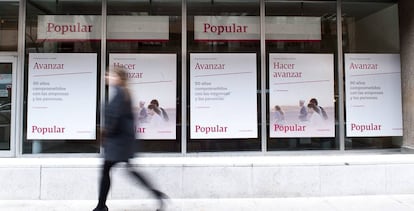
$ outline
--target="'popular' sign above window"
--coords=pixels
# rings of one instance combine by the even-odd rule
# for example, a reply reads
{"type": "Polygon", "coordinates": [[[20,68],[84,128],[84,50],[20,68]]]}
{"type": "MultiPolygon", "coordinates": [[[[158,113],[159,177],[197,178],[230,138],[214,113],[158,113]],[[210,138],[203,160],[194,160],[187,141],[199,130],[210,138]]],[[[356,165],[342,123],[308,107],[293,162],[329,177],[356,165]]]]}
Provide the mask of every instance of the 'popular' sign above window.
{"type": "MultiPolygon", "coordinates": [[[[249,16],[194,16],[194,39],[198,41],[256,41],[260,39],[260,21],[259,17],[249,16]]],[[[271,41],[317,41],[321,40],[321,25],[319,17],[297,17],[271,16],[266,18],[266,40],[271,41]]]]}
{"type": "MultiPolygon", "coordinates": [[[[76,16],[66,15],[46,15],[38,17],[38,22],[37,39],[41,40],[45,39],[50,40],[99,40],[101,37],[101,16],[88,16],[80,15],[76,16]]],[[[108,16],[107,21],[107,40],[135,40],[158,41],[169,41],[169,16],[108,16]]]]}

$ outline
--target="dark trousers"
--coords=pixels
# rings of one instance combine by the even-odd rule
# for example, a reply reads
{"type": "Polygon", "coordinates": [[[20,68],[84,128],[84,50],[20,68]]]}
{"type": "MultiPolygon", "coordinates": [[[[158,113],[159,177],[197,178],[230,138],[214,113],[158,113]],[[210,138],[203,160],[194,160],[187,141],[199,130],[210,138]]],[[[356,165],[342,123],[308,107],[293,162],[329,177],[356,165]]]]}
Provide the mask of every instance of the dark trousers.
{"type": "MultiPolygon", "coordinates": [[[[98,207],[104,207],[106,203],[107,197],[110,187],[110,171],[112,167],[116,165],[120,161],[105,161],[103,166],[100,184],[99,194],[99,198],[98,207]]],[[[157,190],[155,190],[148,180],[140,173],[138,171],[134,170],[133,166],[128,162],[127,163],[127,168],[130,174],[135,178],[146,188],[151,191],[151,192],[157,199],[159,196],[157,190]]]]}

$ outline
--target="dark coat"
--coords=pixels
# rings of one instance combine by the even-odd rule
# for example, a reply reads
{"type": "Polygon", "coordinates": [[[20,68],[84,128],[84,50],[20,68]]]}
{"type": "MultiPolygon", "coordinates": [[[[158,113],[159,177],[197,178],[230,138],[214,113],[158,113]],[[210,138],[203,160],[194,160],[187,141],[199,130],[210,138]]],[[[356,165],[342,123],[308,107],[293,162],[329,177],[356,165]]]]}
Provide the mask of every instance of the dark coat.
{"type": "Polygon", "coordinates": [[[127,94],[125,90],[118,86],[114,86],[115,96],[106,104],[105,111],[105,116],[104,135],[103,139],[104,155],[104,159],[110,161],[126,161],[134,156],[135,147],[134,144],[136,140],[135,135],[134,117],[131,100],[131,99],[125,95],[127,94]]]}

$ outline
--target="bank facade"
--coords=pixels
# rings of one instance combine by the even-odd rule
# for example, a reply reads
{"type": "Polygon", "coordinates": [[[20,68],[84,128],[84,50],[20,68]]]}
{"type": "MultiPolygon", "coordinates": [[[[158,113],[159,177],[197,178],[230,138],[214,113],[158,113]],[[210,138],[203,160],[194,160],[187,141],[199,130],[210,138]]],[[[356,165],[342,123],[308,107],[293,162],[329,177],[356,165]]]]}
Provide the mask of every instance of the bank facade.
{"type": "MultiPolygon", "coordinates": [[[[105,72],[115,65],[127,69],[136,112],[136,133],[140,143],[136,149],[147,159],[144,166],[158,179],[167,174],[179,178],[180,189],[176,190],[166,181],[161,183],[177,197],[203,197],[203,182],[193,180],[193,176],[208,180],[207,173],[218,176],[217,187],[226,183],[228,192],[223,195],[213,187],[208,192],[211,197],[286,196],[322,195],[335,193],[335,187],[315,190],[302,188],[317,183],[323,186],[320,179],[336,170],[323,168],[332,164],[321,162],[324,156],[348,155],[357,152],[365,156],[350,175],[362,174],[363,164],[367,164],[369,173],[377,176],[379,171],[384,178],[377,178],[384,189],[356,187],[342,194],[414,192],[403,185],[399,188],[389,188],[395,179],[389,177],[391,171],[399,172],[382,157],[374,162],[364,160],[386,153],[397,157],[397,163],[411,166],[410,162],[399,157],[402,152],[410,152],[414,144],[411,123],[413,119],[411,73],[413,46],[410,8],[414,8],[414,3],[407,0],[316,1],[260,0],[232,1],[189,0],[177,1],[120,1],[116,0],[64,1],[10,1],[0,1],[0,102],[1,127],[0,156],[15,164],[2,164],[4,172],[28,172],[35,179],[28,186],[26,194],[14,196],[18,198],[53,199],[93,198],[95,194],[94,186],[81,194],[71,196],[68,190],[61,195],[50,187],[59,186],[54,178],[63,176],[63,172],[88,178],[88,182],[73,182],[81,186],[93,183],[98,173],[100,155],[99,128],[103,121],[103,104],[111,96],[104,79],[105,72]],[[281,192],[275,192],[259,181],[261,174],[273,178],[285,168],[302,182],[281,192]],[[293,156],[295,163],[275,161],[280,155],[293,156]],[[249,192],[235,188],[236,184],[248,182],[249,192]],[[149,104],[158,106],[159,112],[155,114],[147,112],[149,104]],[[243,175],[234,184],[225,180],[232,175],[243,175]],[[310,173],[314,178],[311,183],[300,175],[310,173]],[[299,159],[303,155],[313,155],[305,160],[299,159]],[[192,191],[188,190],[195,182],[198,186],[192,191]]],[[[114,190],[112,198],[132,197],[141,194],[128,189],[114,190]]],[[[340,166],[351,157],[333,161],[339,171],[348,171],[340,166]]],[[[10,197],[6,191],[1,196],[10,197]]],[[[407,169],[399,166],[402,173],[407,169]]],[[[11,190],[16,187],[10,182],[11,190]]]]}

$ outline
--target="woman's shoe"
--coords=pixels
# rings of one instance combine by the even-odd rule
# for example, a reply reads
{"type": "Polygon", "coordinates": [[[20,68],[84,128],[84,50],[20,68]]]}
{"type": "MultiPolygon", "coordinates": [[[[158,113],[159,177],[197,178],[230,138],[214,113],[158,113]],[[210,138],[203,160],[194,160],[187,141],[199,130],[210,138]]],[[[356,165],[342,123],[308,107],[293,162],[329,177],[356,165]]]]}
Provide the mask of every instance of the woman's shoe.
{"type": "Polygon", "coordinates": [[[155,211],[164,211],[165,209],[165,200],[169,199],[168,195],[167,195],[164,193],[158,190],[153,190],[154,194],[158,200],[159,204],[159,208],[155,211]]]}
{"type": "Polygon", "coordinates": [[[92,210],[95,211],[108,211],[108,207],[106,205],[103,207],[97,207],[94,209],[92,210]]]}

